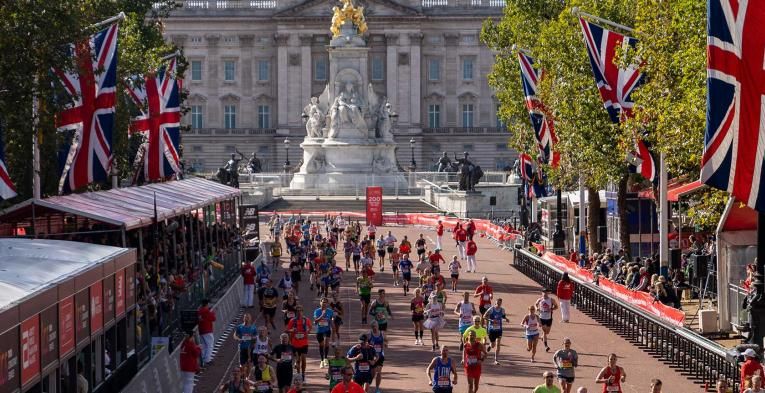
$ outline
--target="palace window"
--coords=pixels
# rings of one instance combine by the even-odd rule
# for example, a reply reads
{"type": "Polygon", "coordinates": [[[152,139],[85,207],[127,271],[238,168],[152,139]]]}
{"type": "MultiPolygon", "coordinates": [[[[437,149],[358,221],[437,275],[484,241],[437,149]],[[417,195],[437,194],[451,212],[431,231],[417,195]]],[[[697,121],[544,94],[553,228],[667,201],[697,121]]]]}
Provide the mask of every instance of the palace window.
{"type": "Polygon", "coordinates": [[[474,104],[462,104],[462,127],[473,127],[474,121],[474,104]]]}
{"type": "Polygon", "coordinates": [[[258,128],[270,128],[270,105],[258,105],[258,128]]]}
{"type": "Polygon", "coordinates": [[[376,81],[380,81],[384,79],[384,67],[383,60],[382,56],[373,56],[372,59],[372,70],[371,75],[372,73],[371,79],[376,81]]]}
{"type": "Polygon", "coordinates": [[[323,57],[319,57],[321,58],[316,59],[315,63],[314,72],[314,79],[317,81],[326,81],[328,77],[328,68],[327,59],[323,57]]]}
{"type": "Polygon", "coordinates": [[[268,60],[259,60],[258,63],[258,81],[267,81],[269,80],[270,66],[270,61],[268,60]]]}
{"type": "Polygon", "coordinates": [[[236,105],[224,105],[224,127],[227,129],[231,129],[236,128],[236,105]]]}
{"type": "Polygon", "coordinates": [[[471,57],[464,57],[462,62],[463,80],[473,80],[474,76],[474,59],[471,57]]]}
{"type": "Polygon", "coordinates": [[[227,81],[234,81],[235,79],[235,62],[230,60],[224,62],[224,80],[227,81]]]}
{"type": "Polygon", "coordinates": [[[191,119],[191,127],[195,129],[204,128],[203,121],[203,113],[201,105],[192,105],[190,113],[191,119]]]}
{"type": "Polygon", "coordinates": [[[428,107],[428,122],[429,128],[440,128],[440,104],[430,104],[428,107]]]}
{"type": "Polygon", "coordinates": [[[191,63],[191,80],[194,81],[201,81],[202,79],[202,61],[200,60],[192,60],[191,63]]]}
{"type": "Polygon", "coordinates": [[[437,81],[441,79],[440,72],[441,64],[439,59],[429,59],[428,64],[428,80],[433,81],[437,81]]]}

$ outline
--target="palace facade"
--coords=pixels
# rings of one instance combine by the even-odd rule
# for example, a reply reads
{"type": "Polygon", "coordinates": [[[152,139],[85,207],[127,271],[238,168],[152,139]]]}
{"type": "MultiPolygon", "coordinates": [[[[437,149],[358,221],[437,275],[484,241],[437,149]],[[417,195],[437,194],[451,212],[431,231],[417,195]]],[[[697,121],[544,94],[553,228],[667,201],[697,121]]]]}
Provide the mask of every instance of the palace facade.
{"type": "MultiPolygon", "coordinates": [[[[255,151],[263,163],[263,171],[281,171],[288,152],[291,165],[297,164],[303,155],[299,146],[306,134],[302,113],[310,98],[321,94],[327,83],[330,67],[326,47],[329,43],[332,7],[342,4],[327,0],[184,0],[165,22],[165,37],[182,47],[189,64],[183,84],[189,93],[187,104],[191,109],[183,119],[192,128],[183,134],[184,157],[188,165],[199,171],[212,171],[221,166],[236,148],[246,156],[255,151]]],[[[486,17],[502,17],[504,0],[356,0],[356,4],[364,7],[369,30],[366,35],[369,50],[368,75],[378,95],[387,96],[398,116],[393,131],[398,146],[397,160],[406,169],[412,160],[412,144],[418,170],[430,170],[443,150],[452,157],[466,151],[485,170],[501,169],[512,164],[518,154],[507,147],[509,133],[497,117],[498,103],[486,80],[496,55],[478,40],[481,26],[486,17]]]]}

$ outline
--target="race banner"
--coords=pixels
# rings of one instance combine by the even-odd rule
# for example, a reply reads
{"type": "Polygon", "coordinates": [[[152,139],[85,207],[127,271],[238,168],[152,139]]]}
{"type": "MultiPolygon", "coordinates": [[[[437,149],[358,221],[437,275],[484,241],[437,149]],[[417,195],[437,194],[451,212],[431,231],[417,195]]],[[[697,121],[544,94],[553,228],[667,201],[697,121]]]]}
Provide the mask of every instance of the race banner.
{"type": "Polygon", "coordinates": [[[366,187],[366,220],[367,224],[371,224],[377,226],[382,226],[383,224],[382,187],[366,187]]]}

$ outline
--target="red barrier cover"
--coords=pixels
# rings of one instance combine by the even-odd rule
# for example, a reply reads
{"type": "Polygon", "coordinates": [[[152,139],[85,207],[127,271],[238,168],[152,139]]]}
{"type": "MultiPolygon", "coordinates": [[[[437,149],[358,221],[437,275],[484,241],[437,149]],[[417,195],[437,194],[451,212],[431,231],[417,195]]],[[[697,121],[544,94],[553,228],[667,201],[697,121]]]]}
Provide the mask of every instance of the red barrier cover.
{"type": "MultiPolygon", "coordinates": [[[[646,292],[629,290],[629,289],[606,278],[600,277],[598,281],[600,288],[604,290],[615,297],[642,309],[678,327],[683,327],[685,319],[685,315],[683,311],[674,308],[657,301],[646,292]]],[[[547,252],[544,256],[545,259],[560,269],[582,280],[593,281],[594,277],[591,271],[581,268],[573,262],[563,257],[547,252]]]]}

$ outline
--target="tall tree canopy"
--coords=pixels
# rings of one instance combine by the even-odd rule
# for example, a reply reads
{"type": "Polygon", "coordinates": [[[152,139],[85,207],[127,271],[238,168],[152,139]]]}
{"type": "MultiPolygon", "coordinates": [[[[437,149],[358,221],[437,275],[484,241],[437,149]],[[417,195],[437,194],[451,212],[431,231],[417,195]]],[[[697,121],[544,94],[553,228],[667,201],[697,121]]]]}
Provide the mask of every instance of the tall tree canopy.
{"type": "MultiPolygon", "coordinates": [[[[0,126],[3,130],[9,171],[19,191],[19,196],[5,204],[31,197],[33,120],[32,113],[32,100],[34,95],[40,98],[40,111],[38,115],[41,156],[41,182],[43,195],[56,194],[60,174],[56,157],[60,137],[55,130],[54,115],[64,102],[55,99],[54,77],[50,72],[52,67],[65,68],[73,65],[66,53],[67,45],[85,38],[97,30],[87,28],[93,24],[122,12],[126,12],[126,19],[120,23],[117,73],[118,81],[130,75],[146,73],[159,65],[161,57],[176,49],[163,41],[161,20],[174,6],[172,1],[163,6],[155,7],[159,2],[148,0],[28,0],[0,2],[0,53],[4,54],[0,59],[0,126]]],[[[127,132],[130,108],[122,90],[118,87],[118,100],[112,150],[119,173],[126,175],[129,171],[129,144],[127,132]]]]}

